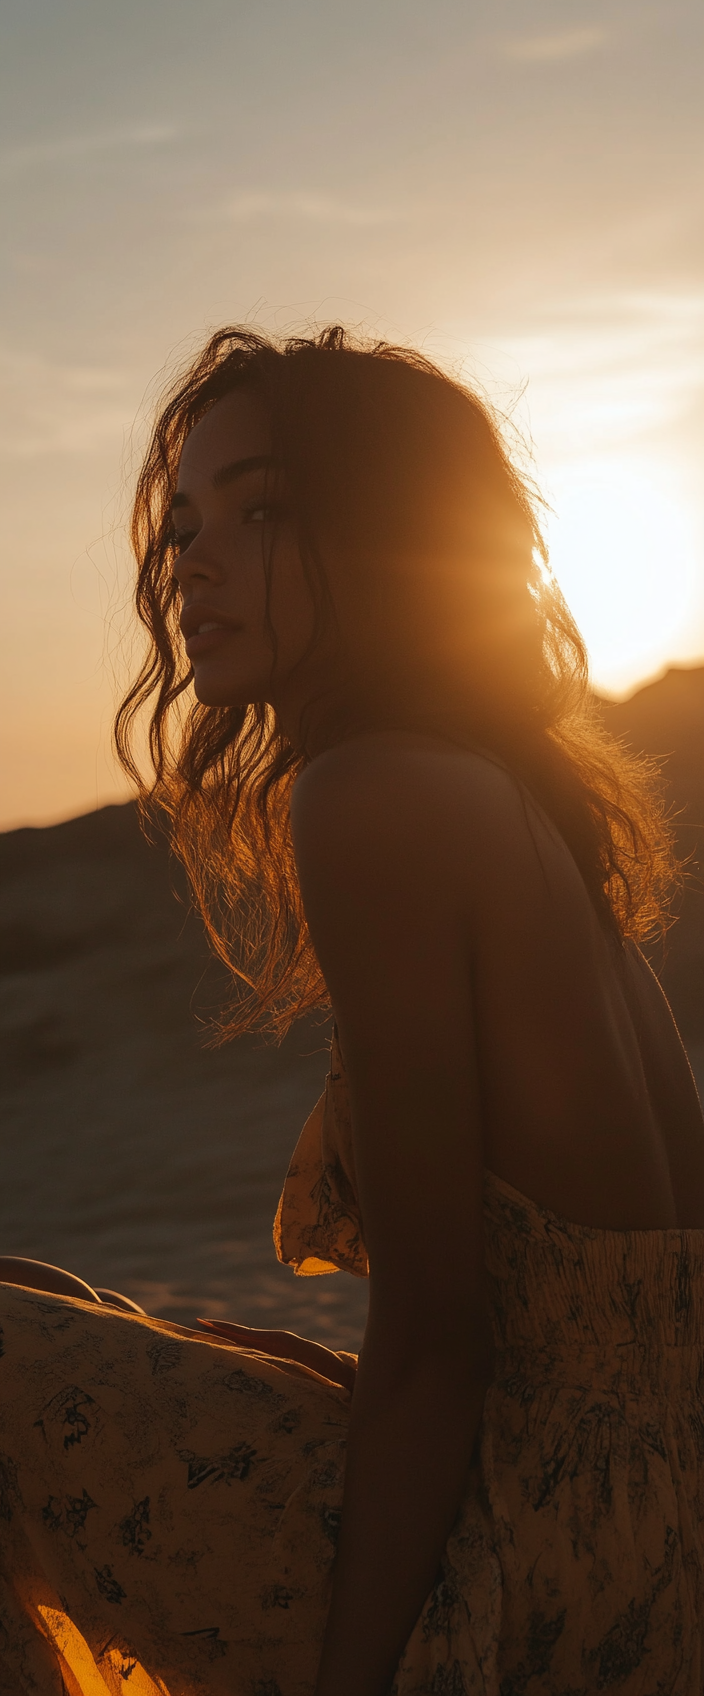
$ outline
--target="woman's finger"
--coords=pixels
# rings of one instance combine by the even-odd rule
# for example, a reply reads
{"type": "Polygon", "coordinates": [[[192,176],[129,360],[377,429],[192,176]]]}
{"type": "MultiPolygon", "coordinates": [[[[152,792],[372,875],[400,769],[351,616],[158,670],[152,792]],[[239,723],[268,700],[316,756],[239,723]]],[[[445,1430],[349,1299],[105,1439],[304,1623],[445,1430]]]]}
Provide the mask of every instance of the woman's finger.
{"type": "Polygon", "coordinates": [[[260,1330],[226,1321],[199,1320],[198,1324],[209,1330],[241,1343],[258,1351],[306,1361],[319,1351],[326,1354],[331,1353],[320,1345],[289,1332],[276,1330],[260,1330]]]}
{"type": "Polygon", "coordinates": [[[249,1341],[255,1348],[259,1342],[266,1344],[266,1352],[278,1352],[286,1344],[289,1334],[285,1332],[269,1330],[261,1330],[227,1321],[204,1319],[198,1318],[197,1323],[204,1328],[219,1332],[227,1336],[232,1336],[249,1341]]]}
{"type": "Polygon", "coordinates": [[[199,1324],[209,1331],[263,1353],[293,1360],[351,1391],[356,1377],[356,1360],[345,1353],[340,1355],[321,1344],[286,1331],[257,1330],[225,1321],[198,1320],[199,1324]]]}

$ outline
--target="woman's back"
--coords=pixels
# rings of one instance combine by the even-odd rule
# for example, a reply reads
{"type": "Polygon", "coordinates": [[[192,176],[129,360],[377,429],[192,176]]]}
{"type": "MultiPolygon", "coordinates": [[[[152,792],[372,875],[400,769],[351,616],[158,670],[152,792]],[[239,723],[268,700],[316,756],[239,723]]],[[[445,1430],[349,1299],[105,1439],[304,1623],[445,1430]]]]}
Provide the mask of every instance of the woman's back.
{"type": "Polygon", "coordinates": [[[568,1219],[606,1228],[704,1227],[704,1124],[692,1075],[665,997],[639,950],[632,944],[619,945],[600,925],[571,855],[546,816],[506,772],[470,753],[462,761],[462,778],[473,820],[468,872],[475,944],[474,979],[487,1163],[517,1188],[568,1219]]]}
{"type": "MultiPolygon", "coordinates": [[[[458,926],[462,928],[471,981],[478,1089],[486,1165],[524,1194],[574,1222],[613,1229],[704,1228],[704,1122],[688,1063],[663,993],[637,947],[617,943],[598,920],[574,860],[554,827],[524,788],[493,759],[432,737],[392,731],[353,739],[323,756],[322,788],[342,786],[366,806],[371,835],[387,809],[404,808],[409,790],[415,799],[414,829],[426,833],[426,873],[456,891],[458,926]]],[[[306,787],[316,782],[315,765],[302,780],[306,787]]],[[[409,900],[409,929],[415,917],[409,900]]]]}

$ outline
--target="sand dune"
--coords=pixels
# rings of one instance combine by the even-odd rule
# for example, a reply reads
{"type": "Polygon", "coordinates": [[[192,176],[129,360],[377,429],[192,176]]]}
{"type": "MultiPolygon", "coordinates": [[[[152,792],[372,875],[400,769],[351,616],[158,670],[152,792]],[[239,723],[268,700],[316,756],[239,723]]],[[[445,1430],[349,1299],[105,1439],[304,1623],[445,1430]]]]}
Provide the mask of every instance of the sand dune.
{"type": "MultiPolygon", "coordinates": [[[[140,833],[133,806],[107,808],[53,828],[10,832],[0,838],[0,1040],[2,1044],[3,1182],[0,1194],[0,1241],[4,1252],[34,1256],[67,1266],[91,1282],[121,1288],[155,1313],[190,1323],[198,1313],[290,1327],[354,1348],[363,1325],[365,1286],[345,1275],[298,1281],[273,1259],[271,1224],[282,1179],[300,1125],[322,1086],[326,1065],[327,1026],[306,1022],[278,1049],[248,1039],[212,1053],[203,1047],[203,1021],[224,990],[195,917],[173,896],[178,877],[162,842],[149,845],[140,833]]],[[[649,753],[667,755],[673,802],[681,811],[681,836],[692,853],[702,841],[704,669],[674,672],[605,713],[616,731],[649,753]]],[[[704,1056],[704,897],[692,874],[679,922],[672,934],[661,973],[694,1059],[704,1056]]]]}
{"type": "Polygon", "coordinates": [[[322,1086],[327,1064],[325,1024],[303,1024],[280,1049],[246,1040],[212,1053],[203,1048],[203,1017],[224,989],[196,921],[173,897],[166,848],[145,843],[133,807],[111,807],[51,829],[10,832],[0,839],[0,913],[3,947],[2,1001],[4,1180],[0,1194],[0,1237],[5,1250],[65,1265],[95,1283],[121,1288],[153,1312],[190,1323],[198,1312],[263,1324],[286,1324],[324,1336],[357,1337],[363,1311],[364,1286],[345,1276],[298,1281],[274,1260],[271,1227],[281,1182],[301,1124],[322,1086]]]}

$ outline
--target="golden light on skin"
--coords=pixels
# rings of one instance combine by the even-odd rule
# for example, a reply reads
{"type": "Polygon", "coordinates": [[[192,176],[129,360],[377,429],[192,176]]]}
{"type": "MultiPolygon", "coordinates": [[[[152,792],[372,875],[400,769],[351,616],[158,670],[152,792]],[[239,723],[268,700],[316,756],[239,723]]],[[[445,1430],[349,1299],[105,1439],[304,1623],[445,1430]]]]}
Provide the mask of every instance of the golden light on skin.
{"type": "Polygon", "coordinates": [[[660,667],[669,652],[679,647],[696,610],[699,570],[695,514],[675,476],[663,465],[640,456],[617,456],[564,464],[552,480],[551,500],[554,510],[547,525],[551,566],[585,639],[589,651],[593,681],[597,687],[616,694],[627,690],[660,667]]]}

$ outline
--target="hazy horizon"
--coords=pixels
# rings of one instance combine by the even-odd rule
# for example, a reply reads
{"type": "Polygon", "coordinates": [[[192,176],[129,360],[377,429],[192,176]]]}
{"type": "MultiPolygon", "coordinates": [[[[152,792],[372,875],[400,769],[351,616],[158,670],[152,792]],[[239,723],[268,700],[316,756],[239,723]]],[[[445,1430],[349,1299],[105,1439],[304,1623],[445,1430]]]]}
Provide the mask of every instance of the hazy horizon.
{"type": "Polygon", "coordinates": [[[704,433],[700,71],[704,17],[694,0],[666,5],[620,0],[538,0],[528,13],[516,0],[441,1],[431,10],[415,0],[360,0],[353,8],[320,0],[203,0],[197,14],[183,1],[7,0],[0,161],[11,253],[4,280],[5,421],[0,449],[9,518],[4,555],[4,712],[2,826],[69,817],[126,794],[110,759],[109,725],[115,688],[127,662],[120,646],[128,567],[121,526],[157,375],[182,360],[217,323],[245,320],[280,329],[337,319],[416,346],[479,386],[533,448],[535,474],[553,508],[548,534],[555,570],[588,641],[596,687],[624,695],[671,664],[694,665],[704,653],[704,499],[698,479],[704,433]]]}

